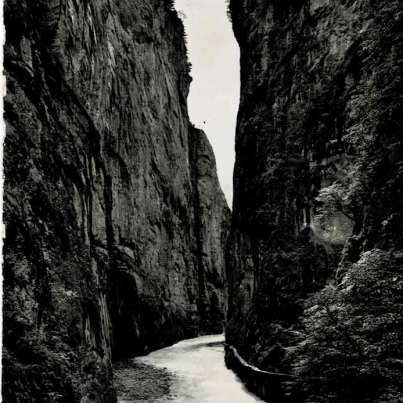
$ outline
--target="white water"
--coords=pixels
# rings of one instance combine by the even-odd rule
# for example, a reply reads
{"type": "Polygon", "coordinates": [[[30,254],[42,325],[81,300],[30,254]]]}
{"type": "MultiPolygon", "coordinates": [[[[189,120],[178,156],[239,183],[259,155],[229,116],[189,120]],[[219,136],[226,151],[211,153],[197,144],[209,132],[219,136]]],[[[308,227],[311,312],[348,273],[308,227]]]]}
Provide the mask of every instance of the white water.
{"type": "Polygon", "coordinates": [[[212,343],[223,343],[224,335],[214,335],[212,336],[205,336],[183,341],[170,347],[154,352],[145,357],[139,357],[137,361],[147,364],[166,369],[176,375],[170,393],[169,401],[177,403],[246,403],[263,401],[247,391],[237,376],[226,367],[224,359],[224,348],[222,344],[208,345],[212,343]]]}

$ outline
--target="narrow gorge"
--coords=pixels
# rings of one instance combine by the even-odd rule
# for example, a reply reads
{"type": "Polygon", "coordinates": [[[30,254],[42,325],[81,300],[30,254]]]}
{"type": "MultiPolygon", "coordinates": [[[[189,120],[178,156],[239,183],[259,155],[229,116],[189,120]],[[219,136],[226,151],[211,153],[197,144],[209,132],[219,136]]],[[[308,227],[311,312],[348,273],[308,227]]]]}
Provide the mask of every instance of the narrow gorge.
{"type": "Polygon", "coordinates": [[[201,333],[222,333],[227,302],[224,250],[230,223],[230,212],[218,181],[213,152],[205,134],[189,122],[186,100],[191,82],[183,26],[170,0],[39,0],[5,0],[6,43],[4,50],[4,64],[7,83],[7,94],[4,101],[6,128],[4,151],[4,217],[6,236],[4,244],[3,349],[3,402],[54,402],[117,402],[112,379],[112,362],[118,358],[139,355],[201,333]]]}
{"type": "MultiPolygon", "coordinates": [[[[399,403],[403,401],[403,6],[402,0],[224,0],[240,52],[241,92],[235,139],[235,152],[233,212],[229,209],[218,179],[215,155],[206,134],[190,122],[187,101],[192,79],[184,26],[173,0],[5,0],[4,74],[6,78],[4,164],[3,327],[2,398],[5,403],[106,403],[129,402],[117,389],[127,387],[131,402],[224,403],[228,402],[317,403],[399,403]]],[[[211,97],[229,102],[218,87],[211,97]]]]}

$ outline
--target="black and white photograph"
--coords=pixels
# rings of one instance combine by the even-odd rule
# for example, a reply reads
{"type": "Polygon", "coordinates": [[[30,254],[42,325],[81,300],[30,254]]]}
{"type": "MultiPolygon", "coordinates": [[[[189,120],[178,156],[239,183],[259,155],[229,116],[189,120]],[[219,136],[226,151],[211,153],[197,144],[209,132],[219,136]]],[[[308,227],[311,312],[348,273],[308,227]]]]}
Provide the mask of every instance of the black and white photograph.
{"type": "Polygon", "coordinates": [[[403,0],[1,0],[2,23],[1,125],[2,321],[1,400],[10,403],[403,403],[403,0]]]}

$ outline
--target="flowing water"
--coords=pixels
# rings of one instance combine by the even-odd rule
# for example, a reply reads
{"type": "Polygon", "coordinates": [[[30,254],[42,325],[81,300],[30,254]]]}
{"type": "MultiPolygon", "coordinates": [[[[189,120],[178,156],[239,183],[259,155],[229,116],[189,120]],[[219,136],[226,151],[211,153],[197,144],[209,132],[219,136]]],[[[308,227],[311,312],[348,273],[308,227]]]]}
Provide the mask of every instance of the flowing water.
{"type": "Polygon", "coordinates": [[[170,392],[170,402],[179,403],[239,403],[264,402],[259,398],[247,391],[245,387],[236,375],[225,366],[224,355],[224,335],[201,336],[194,339],[186,340],[167,348],[153,352],[147,356],[136,358],[139,362],[161,368],[165,368],[176,376],[170,392]]]}

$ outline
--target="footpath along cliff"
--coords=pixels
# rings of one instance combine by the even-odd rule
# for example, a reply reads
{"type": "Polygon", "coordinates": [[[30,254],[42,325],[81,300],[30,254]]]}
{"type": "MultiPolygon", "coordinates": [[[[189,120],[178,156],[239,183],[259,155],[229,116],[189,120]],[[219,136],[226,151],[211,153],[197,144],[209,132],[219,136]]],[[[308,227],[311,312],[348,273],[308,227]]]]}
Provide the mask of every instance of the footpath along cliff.
{"type": "Polygon", "coordinates": [[[73,403],[83,401],[116,402],[111,373],[111,359],[136,355],[203,332],[221,332],[225,318],[226,304],[226,279],[224,249],[229,229],[230,212],[218,182],[213,151],[204,133],[189,123],[186,100],[191,82],[182,23],[169,0],[39,0],[5,0],[6,45],[3,52],[8,94],[4,102],[7,133],[4,148],[4,216],[6,235],[4,246],[3,400],[9,402],[73,403]]]}
{"type": "Polygon", "coordinates": [[[227,254],[229,297],[227,340],[245,360],[263,370],[301,376],[283,385],[292,402],[297,401],[296,390],[301,401],[330,402],[397,402],[402,400],[402,374],[403,206],[403,2],[393,0],[283,0],[230,0],[229,13],[241,52],[241,98],[237,124],[232,227],[227,254]],[[322,378],[319,385],[312,385],[308,378],[322,378]]]}

